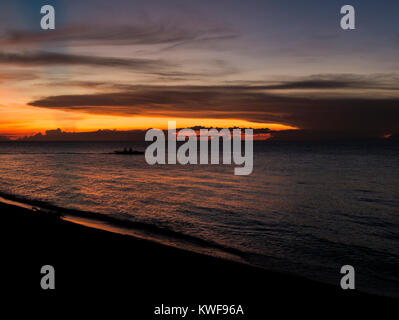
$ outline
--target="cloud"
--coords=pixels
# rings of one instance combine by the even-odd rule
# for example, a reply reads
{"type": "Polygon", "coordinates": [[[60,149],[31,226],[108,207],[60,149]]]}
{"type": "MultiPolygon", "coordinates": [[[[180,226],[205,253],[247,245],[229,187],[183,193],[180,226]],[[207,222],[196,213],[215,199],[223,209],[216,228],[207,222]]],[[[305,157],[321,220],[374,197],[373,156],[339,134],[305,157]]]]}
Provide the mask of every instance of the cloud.
{"type": "Polygon", "coordinates": [[[52,46],[66,46],[83,45],[87,46],[96,45],[159,45],[176,46],[185,44],[198,42],[202,45],[205,42],[212,42],[236,38],[238,35],[234,32],[226,28],[205,26],[195,26],[188,24],[184,24],[180,21],[179,23],[165,22],[138,23],[133,25],[121,25],[117,26],[113,25],[106,26],[94,25],[77,25],[65,28],[60,28],[50,32],[41,31],[11,30],[5,31],[0,37],[0,45],[4,46],[9,45],[49,44],[52,46]]]}
{"type": "MultiPolygon", "coordinates": [[[[264,81],[227,81],[224,85],[212,86],[191,86],[192,89],[202,89],[210,91],[222,89],[234,88],[240,90],[248,90],[256,92],[281,90],[288,93],[292,90],[298,92],[307,90],[322,94],[327,93],[331,90],[343,89],[353,92],[359,89],[364,89],[373,90],[381,92],[388,91],[395,91],[399,90],[399,75],[395,74],[384,74],[379,74],[364,75],[348,74],[323,74],[286,80],[264,81]]],[[[96,81],[61,81],[57,82],[50,82],[48,86],[67,87],[97,88],[109,91],[114,90],[122,91],[135,90],[140,87],[158,89],[180,89],[184,90],[186,86],[146,86],[142,86],[119,83],[115,83],[96,81]]],[[[158,76],[164,76],[173,79],[173,75],[177,77],[183,75],[206,76],[206,73],[186,73],[170,71],[166,73],[158,72],[158,76]]],[[[227,65],[223,65],[219,71],[215,70],[213,71],[209,70],[208,74],[217,75],[222,75],[235,72],[234,68],[227,65]]]]}
{"type": "Polygon", "coordinates": [[[109,57],[78,55],[67,54],[48,52],[37,52],[15,53],[0,52],[0,64],[24,66],[43,66],[66,65],[77,65],[109,67],[129,68],[137,71],[157,73],[163,70],[167,73],[167,68],[176,67],[171,64],[162,60],[140,59],[129,59],[109,57]]]}
{"type": "Polygon", "coordinates": [[[31,72],[17,71],[1,71],[0,74],[0,82],[17,81],[25,81],[34,80],[38,78],[38,77],[35,73],[31,72]]]}
{"type": "MultiPolygon", "coordinates": [[[[277,89],[276,85],[271,86],[227,85],[225,86],[143,86],[133,87],[128,90],[117,92],[80,95],[70,95],[50,96],[28,103],[32,106],[71,111],[77,111],[95,114],[105,114],[129,116],[134,115],[176,117],[199,118],[220,118],[241,119],[258,122],[272,122],[290,125],[309,130],[329,130],[336,131],[373,133],[378,134],[385,132],[399,132],[399,97],[384,98],[376,98],[340,97],[334,98],[318,96],[314,97],[303,97],[273,93],[265,89],[277,89]]],[[[343,88],[351,87],[349,83],[321,83],[315,82],[280,84],[278,88],[343,88]]]]}
{"type": "Polygon", "coordinates": [[[351,74],[318,74],[305,77],[288,80],[287,79],[280,81],[256,82],[252,83],[252,88],[268,90],[323,90],[348,89],[361,89],[384,90],[399,90],[399,75],[394,73],[389,74],[384,73],[365,75],[351,74]]]}
{"type": "Polygon", "coordinates": [[[182,66],[165,60],[157,59],[133,58],[125,58],[98,56],[79,55],[40,51],[41,52],[30,52],[20,53],[0,52],[0,64],[20,66],[22,67],[71,66],[77,65],[91,67],[117,68],[154,75],[163,80],[175,80],[188,79],[191,77],[223,76],[237,72],[235,68],[225,63],[217,62],[206,69],[196,72],[181,71],[182,66]]]}

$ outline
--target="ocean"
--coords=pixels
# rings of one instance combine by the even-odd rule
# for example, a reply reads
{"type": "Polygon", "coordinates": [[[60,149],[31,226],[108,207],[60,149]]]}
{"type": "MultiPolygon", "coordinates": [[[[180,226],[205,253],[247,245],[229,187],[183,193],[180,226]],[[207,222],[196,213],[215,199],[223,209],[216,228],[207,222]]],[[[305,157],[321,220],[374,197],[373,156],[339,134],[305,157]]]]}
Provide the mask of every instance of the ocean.
{"type": "MultiPolygon", "coordinates": [[[[23,200],[39,200],[49,205],[92,213],[94,217],[112,217],[112,221],[119,221],[117,230],[130,229],[132,234],[170,245],[262,267],[269,270],[293,274],[338,286],[341,278],[340,269],[342,265],[352,265],[356,272],[356,288],[363,291],[383,295],[399,297],[399,143],[392,140],[347,142],[254,142],[254,170],[250,176],[234,176],[234,165],[148,165],[142,155],[116,155],[111,152],[128,147],[144,151],[146,145],[137,142],[127,143],[103,142],[77,143],[0,142],[0,191],[3,196],[13,195],[23,200]]],[[[110,220],[104,219],[104,229],[110,220]]]]}

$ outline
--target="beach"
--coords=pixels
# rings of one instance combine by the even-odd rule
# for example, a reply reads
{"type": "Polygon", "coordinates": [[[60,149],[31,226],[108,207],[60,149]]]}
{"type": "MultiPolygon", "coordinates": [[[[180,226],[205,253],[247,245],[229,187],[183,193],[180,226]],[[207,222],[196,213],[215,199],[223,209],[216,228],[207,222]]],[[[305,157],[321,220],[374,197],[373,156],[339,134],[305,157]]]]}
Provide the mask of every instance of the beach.
{"type": "Polygon", "coordinates": [[[38,210],[34,211],[0,202],[0,210],[2,214],[2,226],[3,260],[8,262],[2,264],[3,271],[13,276],[6,277],[2,288],[7,290],[9,299],[19,301],[35,301],[68,304],[72,308],[80,303],[88,307],[88,301],[104,301],[100,308],[111,308],[117,310],[123,310],[142,315],[140,319],[161,319],[154,314],[154,307],[164,305],[225,304],[243,306],[245,317],[236,316],[237,319],[258,319],[260,315],[273,310],[283,314],[313,314],[311,306],[319,305],[338,313],[344,309],[358,313],[366,311],[370,307],[376,308],[393,306],[397,300],[369,295],[354,290],[343,291],[338,284],[334,286],[319,283],[303,278],[272,272],[250,266],[174,248],[124,235],[96,229],[66,221],[55,215],[38,210]],[[40,286],[40,270],[43,265],[52,265],[55,269],[55,290],[42,290],[40,286]]]}

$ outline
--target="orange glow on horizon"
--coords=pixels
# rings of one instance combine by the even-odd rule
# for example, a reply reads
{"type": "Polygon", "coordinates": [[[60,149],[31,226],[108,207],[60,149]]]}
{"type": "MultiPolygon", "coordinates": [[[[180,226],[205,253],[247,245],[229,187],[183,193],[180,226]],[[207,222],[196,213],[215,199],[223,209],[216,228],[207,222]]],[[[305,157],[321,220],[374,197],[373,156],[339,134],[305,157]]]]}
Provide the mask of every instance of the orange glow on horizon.
{"type": "MultiPolygon", "coordinates": [[[[277,130],[298,129],[294,127],[275,123],[263,123],[253,122],[237,119],[209,119],[187,118],[146,117],[132,117],[101,115],[92,115],[59,111],[49,111],[38,108],[36,109],[26,108],[18,108],[12,116],[10,113],[10,108],[7,108],[8,116],[0,120],[0,135],[6,135],[16,137],[29,136],[40,132],[43,133],[47,130],[51,130],[59,128],[63,131],[70,132],[84,132],[95,131],[102,129],[125,131],[130,130],[145,130],[150,128],[167,129],[168,121],[176,121],[177,128],[181,128],[198,126],[227,128],[231,127],[250,128],[258,129],[263,128],[268,128],[272,130],[277,130]]],[[[0,113],[4,115],[1,111],[0,106],[0,113]]]]}

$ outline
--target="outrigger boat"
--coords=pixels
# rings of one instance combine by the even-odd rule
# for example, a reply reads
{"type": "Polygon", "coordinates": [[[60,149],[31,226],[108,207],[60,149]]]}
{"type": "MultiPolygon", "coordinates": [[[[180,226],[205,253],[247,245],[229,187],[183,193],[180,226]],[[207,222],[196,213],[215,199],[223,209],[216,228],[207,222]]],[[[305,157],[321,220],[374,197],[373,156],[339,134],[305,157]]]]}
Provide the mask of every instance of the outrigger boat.
{"type": "Polygon", "coordinates": [[[141,155],[145,153],[141,151],[132,150],[131,147],[128,151],[125,147],[125,149],[121,151],[114,151],[114,154],[123,155],[141,155]]]}

